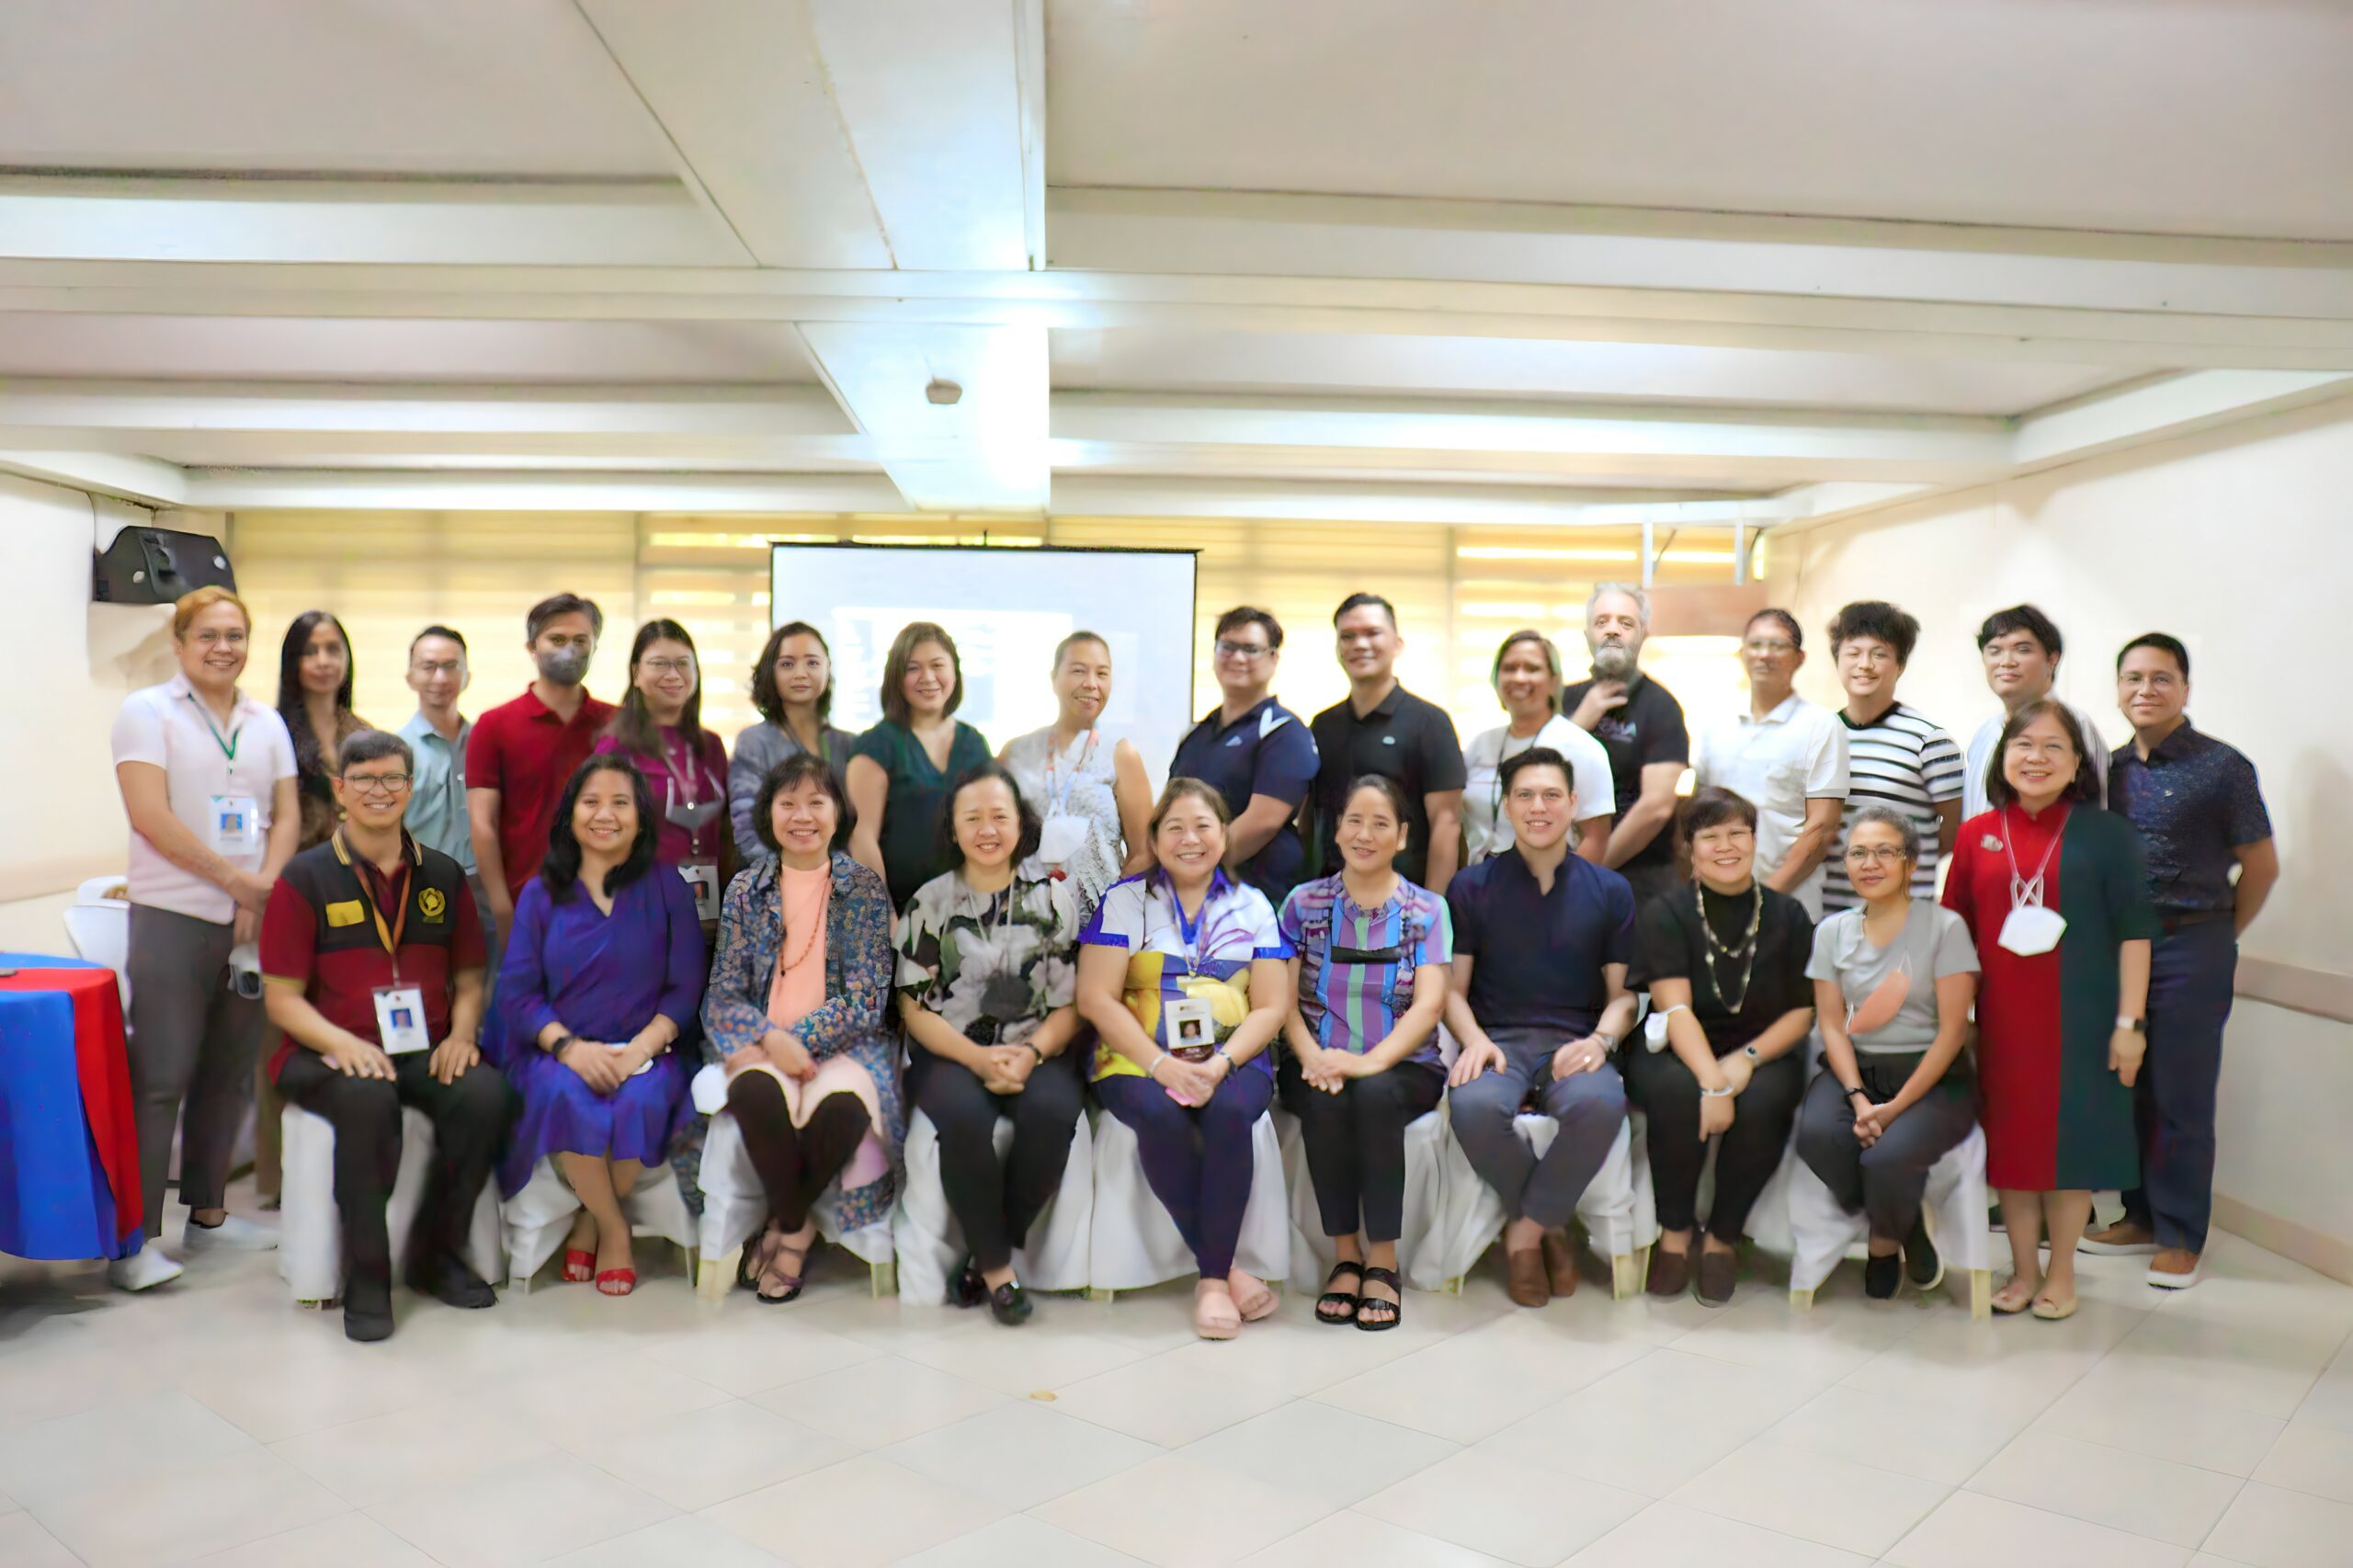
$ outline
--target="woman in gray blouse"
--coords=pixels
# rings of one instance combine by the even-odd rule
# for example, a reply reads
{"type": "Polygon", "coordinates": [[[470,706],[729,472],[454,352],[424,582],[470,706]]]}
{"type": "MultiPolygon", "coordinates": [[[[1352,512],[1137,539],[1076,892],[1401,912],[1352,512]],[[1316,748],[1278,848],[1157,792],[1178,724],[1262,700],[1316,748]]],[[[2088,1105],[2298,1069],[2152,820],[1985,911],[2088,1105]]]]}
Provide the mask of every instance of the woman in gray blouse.
{"type": "Polygon", "coordinates": [[[748,868],[773,858],[753,826],[754,802],[768,772],[790,756],[805,753],[819,756],[846,790],[846,768],[855,736],[828,723],[834,689],[828,646],[815,626],[792,620],[775,628],[751,674],[751,696],[762,721],[741,733],[733,750],[727,791],[735,843],[748,868]]]}
{"type": "Polygon", "coordinates": [[[1795,1139],[1799,1154],[1845,1208],[1869,1213],[1866,1291],[1872,1299],[1892,1299],[1905,1276],[1923,1292],[1940,1283],[1944,1269],[1922,1221],[1927,1171],[1975,1124],[1974,1092],[1963,1053],[1979,965],[1966,926],[1955,913],[1910,895],[1921,844],[1914,823],[1887,806],[1860,807],[1850,815],[1845,866],[1863,905],[1834,914],[1817,927],[1807,972],[1815,984],[1824,1062],[1800,1110],[1795,1139]]]}

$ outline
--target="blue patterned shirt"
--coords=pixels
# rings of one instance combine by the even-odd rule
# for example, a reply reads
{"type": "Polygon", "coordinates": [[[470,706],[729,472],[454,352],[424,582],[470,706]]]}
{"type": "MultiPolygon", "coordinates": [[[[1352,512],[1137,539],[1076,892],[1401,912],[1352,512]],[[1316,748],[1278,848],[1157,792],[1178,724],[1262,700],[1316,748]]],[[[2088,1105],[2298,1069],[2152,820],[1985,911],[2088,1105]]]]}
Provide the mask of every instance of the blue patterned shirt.
{"type": "Polygon", "coordinates": [[[2109,764],[2109,803],[2139,829],[2144,842],[2152,901],[2160,914],[2225,913],[2235,908],[2235,887],[2229,874],[2236,862],[2235,849],[2270,839],[2272,829],[2253,764],[2234,748],[2199,732],[2186,720],[2143,760],[2131,741],[2113,750],[2109,764]]]}
{"type": "MultiPolygon", "coordinates": [[[[1360,1055],[1381,1044],[1414,1003],[1419,967],[1449,965],[1452,955],[1451,924],[1444,899],[1401,877],[1396,893],[1377,910],[1366,911],[1347,895],[1342,876],[1336,875],[1303,883],[1289,895],[1279,914],[1279,929],[1301,960],[1298,1000],[1302,1017],[1320,1047],[1360,1055]]],[[[1433,1062],[1441,1060],[1435,1028],[1407,1059],[1433,1062]]]]}

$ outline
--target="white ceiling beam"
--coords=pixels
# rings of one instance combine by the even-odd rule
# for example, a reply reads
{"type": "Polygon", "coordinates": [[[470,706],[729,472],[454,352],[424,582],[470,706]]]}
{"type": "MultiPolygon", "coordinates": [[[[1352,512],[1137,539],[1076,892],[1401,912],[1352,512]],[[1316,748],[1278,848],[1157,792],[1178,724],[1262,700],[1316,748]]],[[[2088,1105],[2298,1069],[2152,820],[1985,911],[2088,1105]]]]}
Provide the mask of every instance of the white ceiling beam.
{"type": "Polygon", "coordinates": [[[187,474],[191,505],[219,509],[278,507],[285,508],[554,511],[889,512],[901,506],[895,488],[882,476],[709,473],[433,472],[313,470],[191,470],[187,474]]]}
{"type": "Polygon", "coordinates": [[[1714,500],[1692,501],[1666,490],[1653,504],[1629,505],[1609,493],[1567,487],[1505,485],[1201,480],[1082,475],[1056,478],[1053,508],[1058,515],[1312,520],[1351,522],[1546,527],[1636,520],[1643,509],[1663,516],[1691,507],[1719,508],[1728,504],[1714,500]]]}
{"type": "Polygon", "coordinates": [[[1048,428],[1049,362],[1046,333],[1039,328],[909,326],[819,323],[803,326],[803,336],[829,386],[871,444],[871,453],[916,509],[1038,514],[1049,504],[1048,428]],[[954,403],[934,403],[926,393],[934,381],[950,383],[959,391],[954,403]]]}
{"type": "Polygon", "coordinates": [[[127,431],[250,431],[352,434],[363,433],[820,437],[852,434],[848,421],[821,387],[786,384],[765,387],[608,386],[509,386],[258,382],[114,381],[19,378],[0,383],[0,426],[127,431]]]}
{"type": "Polygon", "coordinates": [[[546,265],[692,267],[741,264],[742,249],[681,187],[668,182],[356,181],[11,176],[0,179],[0,256],[48,259],[107,258],[166,262],[546,265]]]}
{"type": "Polygon", "coordinates": [[[2258,415],[2278,413],[2353,392],[2353,376],[2325,372],[2208,370],[2162,380],[2037,412],[2019,421],[2010,458],[2022,472],[2048,467],[2258,415]]]}
{"type": "Polygon", "coordinates": [[[0,449],[0,471],[86,491],[157,506],[186,506],[188,488],[186,472],[176,465],[137,455],[89,450],[40,451],[0,449]]]}

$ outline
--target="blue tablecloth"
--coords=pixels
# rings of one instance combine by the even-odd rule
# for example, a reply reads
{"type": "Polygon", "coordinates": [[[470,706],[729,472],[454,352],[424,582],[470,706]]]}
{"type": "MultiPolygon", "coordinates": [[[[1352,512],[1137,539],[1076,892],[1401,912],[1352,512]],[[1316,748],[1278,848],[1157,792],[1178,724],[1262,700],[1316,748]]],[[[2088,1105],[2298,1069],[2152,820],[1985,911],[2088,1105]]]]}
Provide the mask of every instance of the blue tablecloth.
{"type": "MultiPolygon", "coordinates": [[[[64,992],[0,987],[0,1251],[28,1258],[70,1260],[129,1256],[142,1244],[138,1215],[127,1216],[129,1235],[121,1235],[114,1197],[86,1113],[77,1057],[75,1000],[64,992]]],[[[0,971],[64,971],[97,968],[77,960],[21,953],[0,953],[0,971]]]]}

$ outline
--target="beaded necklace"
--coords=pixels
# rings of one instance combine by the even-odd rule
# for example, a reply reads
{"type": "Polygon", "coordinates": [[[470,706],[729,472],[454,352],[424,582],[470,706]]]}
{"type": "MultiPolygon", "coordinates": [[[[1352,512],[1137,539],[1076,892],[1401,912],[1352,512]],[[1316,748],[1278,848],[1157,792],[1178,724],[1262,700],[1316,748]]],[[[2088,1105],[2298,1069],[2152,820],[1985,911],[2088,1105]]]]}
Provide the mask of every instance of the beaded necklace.
{"type": "Polygon", "coordinates": [[[1699,912],[1706,948],[1703,963],[1717,998],[1728,1013],[1738,1014],[1749,991],[1763,906],[1761,884],[1752,881],[1750,915],[1745,933],[1738,945],[1727,945],[1718,937],[1708,914],[1709,889],[1699,883],[1699,912]],[[1717,968],[1720,953],[1725,960],[1739,960],[1739,995],[1728,995],[1717,968]]]}

